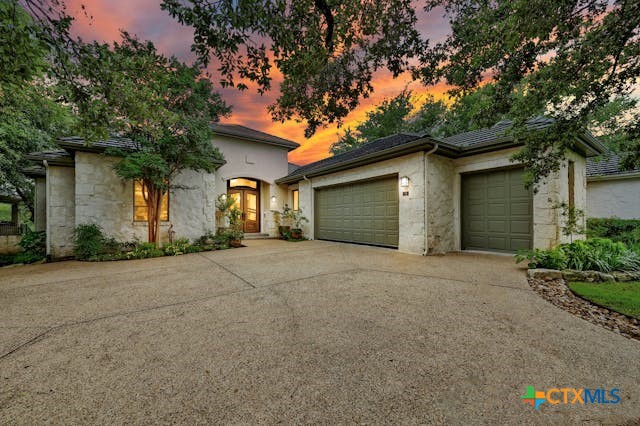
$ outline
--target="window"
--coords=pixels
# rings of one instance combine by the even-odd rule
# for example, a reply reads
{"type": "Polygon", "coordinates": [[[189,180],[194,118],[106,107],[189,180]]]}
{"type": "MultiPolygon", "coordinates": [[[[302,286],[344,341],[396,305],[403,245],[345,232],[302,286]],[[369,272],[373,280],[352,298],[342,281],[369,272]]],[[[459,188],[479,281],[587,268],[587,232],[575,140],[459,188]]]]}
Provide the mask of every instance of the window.
{"type": "Polygon", "coordinates": [[[254,189],[257,189],[257,181],[249,179],[243,178],[233,178],[235,179],[230,179],[229,183],[229,187],[231,188],[238,187],[246,187],[254,189]]]}
{"type": "Polygon", "coordinates": [[[575,164],[573,161],[569,161],[568,166],[568,200],[569,208],[575,207],[575,164]]]}
{"type": "Polygon", "coordinates": [[[293,203],[292,203],[294,212],[299,210],[299,191],[297,190],[293,190],[292,194],[293,198],[293,203]]]}
{"type": "MultiPolygon", "coordinates": [[[[147,203],[143,191],[143,186],[141,181],[134,181],[134,221],[148,221],[147,203]]],[[[169,221],[169,194],[167,193],[162,196],[160,211],[160,221],[169,221]]]]}

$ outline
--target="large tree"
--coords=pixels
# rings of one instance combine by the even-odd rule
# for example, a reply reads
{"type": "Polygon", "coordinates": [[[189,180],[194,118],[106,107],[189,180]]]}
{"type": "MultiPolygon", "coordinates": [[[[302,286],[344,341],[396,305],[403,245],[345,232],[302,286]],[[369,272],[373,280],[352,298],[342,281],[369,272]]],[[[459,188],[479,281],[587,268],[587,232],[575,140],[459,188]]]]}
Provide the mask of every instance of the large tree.
{"type": "Polygon", "coordinates": [[[0,72],[0,187],[17,193],[29,210],[33,212],[33,182],[24,176],[21,170],[29,164],[24,158],[27,153],[53,147],[54,139],[70,129],[74,122],[71,109],[60,100],[56,85],[46,77],[51,70],[50,64],[51,46],[45,40],[43,29],[16,0],[0,1],[0,72]]]}
{"type": "MultiPolygon", "coordinates": [[[[513,136],[524,141],[526,147],[515,157],[527,163],[533,183],[558,168],[567,149],[574,147],[576,134],[586,127],[595,113],[616,97],[627,96],[637,87],[640,76],[640,2],[627,0],[500,0],[496,1],[432,0],[427,2],[427,11],[442,6],[449,17],[452,29],[451,35],[443,42],[425,51],[421,70],[415,74],[428,84],[444,80],[454,87],[454,93],[463,95],[477,90],[487,78],[495,83],[487,107],[495,115],[507,115],[514,120],[513,136]],[[526,120],[541,112],[556,119],[554,125],[542,132],[527,132],[526,120]]],[[[640,164],[640,145],[637,116],[618,123],[628,138],[626,147],[634,153],[628,157],[627,165],[640,164]]]]}
{"type": "Polygon", "coordinates": [[[73,71],[75,80],[69,96],[81,96],[77,104],[81,117],[86,118],[85,124],[89,126],[94,124],[120,136],[130,138],[135,144],[129,149],[112,150],[108,153],[122,157],[114,169],[123,179],[140,181],[147,206],[148,238],[150,242],[158,242],[161,200],[171,189],[176,176],[183,170],[191,170],[213,172],[216,161],[222,158],[218,150],[212,146],[211,124],[231,111],[213,89],[212,83],[202,75],[198,67],[186,65],[175,58],[161,55],[151,42],[143,42],[123,32],[121,42],[111,45],[96,43],[80,45],[79,60],[73,71]],[[88,121],[92,117],[97,117],[96,121],[88,121]]]}
{"type": "Polygon", "coordinates": [[[194,27],[194,50],[205,64],[214,59],[223,84],[245,89],[253,82],[261,94],[270,89],[276,71],[282,73],[279,98],[269,108],[274,119],[284,121],[292,118],[306,121],[308,137],[322,124],[339,122],[373,91],[372,82],[374,71],[387,68],[395,77],[409,68],[409,60],[417,56],[424,46],[420,36],[415,28],[416,16],[410,0],[284,0],[280,1],[262,0],[163,0],[162,7],[181,22],[194,27]]]}

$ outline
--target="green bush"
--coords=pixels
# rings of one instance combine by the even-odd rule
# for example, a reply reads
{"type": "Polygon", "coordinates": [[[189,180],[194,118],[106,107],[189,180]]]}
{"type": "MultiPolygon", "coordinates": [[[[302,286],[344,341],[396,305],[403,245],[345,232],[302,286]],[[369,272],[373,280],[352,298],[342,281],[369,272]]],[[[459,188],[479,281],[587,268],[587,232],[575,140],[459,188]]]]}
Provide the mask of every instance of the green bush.
{"type": "Polygon", "coordinates": [[[516,256],[516,262],[520,262],[526,259],[530,268],[539,268],[558,269],[591,270],[604,272],[619,271],[640,271],[640,254],[628,248],[624,243],[602,238],[593,238],[586,240],[579,240],[569,244],[564,244],[548,250],[537,250],[520,251],[516,256]]]}
{"type": "MultiPolygon", "coordinates": [[[[25,258],[29,256],[38,260],[45,257],[46,253],[46,233],[43,231],[33,231],[27,228],[20,241],[19,244],[22,249],[22,252],[25,256],[25,258]]],[[[29,263],[27,262],[15,262],[18,263],[29,263]]]]}
{"type": "Polygon", "coordinates": [[[160,257],[165,255],[165,253],[153,243],[140,243],[131,251],[125,254],[125,259],[142,259],[147,258],[160,257]]]}
{"type": "Polygon", "coordinates": [[[168,256],[174,256],[183,254],[187,253],[187,250],[190,245],[189,240],[185,238],[180,238],[182,239],[177,239],[172,243],[164,245],[163,248],[164,254],[168,256]]]}
{"type": "Polygon", "coordinates": [[[80,224],[75,229],[74,252],[76,259],[84,260],[96,258],[105,253],[105,244],[107,240],[100,226],[93,224],[80,224]]]}
{"type": "Polygon", "coordinates": [[[611,219],[591,218],[587,220],[587,236],[590,238],[607,238],[617,242],[622,242],[640,253],[640,220],[618,219],[611,219]]]}

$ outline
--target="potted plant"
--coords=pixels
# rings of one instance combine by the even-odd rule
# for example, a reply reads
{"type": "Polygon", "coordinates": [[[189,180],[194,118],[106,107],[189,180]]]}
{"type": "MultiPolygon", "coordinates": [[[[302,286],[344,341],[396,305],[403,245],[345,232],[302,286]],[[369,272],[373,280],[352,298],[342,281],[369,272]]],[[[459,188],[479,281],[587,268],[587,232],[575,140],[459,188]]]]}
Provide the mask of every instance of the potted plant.
{"type": "Polygon", "coordinates": [[[236,248],[241,247],[242,245],[242,240],[244,236],[244,234],[242,230],[232,228],[226,232],[226,236],[228,237],[229,241],[229,246],[236,248]]]}
{"type": "Polygon", "coordinates": [[[290,232],[293,221],[292,216],[293,210],[290,209],[286,203],[283,208],[282,212],[278,211],[274,212],[274,218],[276,223],[278,227],[279,235],[281,239],[287,239],[287,236],[290,232]]]}
{"type": "Polygon", "coordinates": [[[216,220],[217,228],[220,229],[226,227],[226,225],[222,220],[228,217],[230,209],[234,206],[235,202],[234,198],[227,196],[227,194],[222,194],[217,197],[215,205],[216,205],[216,220]]]}
{"type": "Polygon", "coordinates": [[[293,222],[293,227],[291,230],[291,238],[298,240],[303,238],[302,222],[308,222],[308,219],[302,215],[302,210],[300,209],[296,211],[291,211],[291,218],[293,222]]]}

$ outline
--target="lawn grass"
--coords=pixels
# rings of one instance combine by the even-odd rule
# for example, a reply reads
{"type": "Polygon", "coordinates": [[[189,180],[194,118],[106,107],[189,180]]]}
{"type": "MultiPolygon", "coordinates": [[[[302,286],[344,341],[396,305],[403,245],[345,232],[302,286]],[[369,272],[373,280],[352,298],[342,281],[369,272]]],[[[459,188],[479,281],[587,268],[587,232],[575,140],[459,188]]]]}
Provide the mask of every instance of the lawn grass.
{"type": "Polygon", "coordinates": [[[596,283],[572,282],[567,285],[573,292],[586,299],[607,308],[636,318],[640,318],[640,282],[616,282],[596,283]]]}

